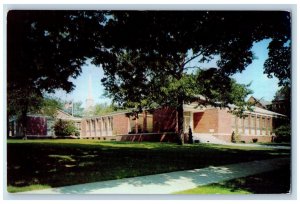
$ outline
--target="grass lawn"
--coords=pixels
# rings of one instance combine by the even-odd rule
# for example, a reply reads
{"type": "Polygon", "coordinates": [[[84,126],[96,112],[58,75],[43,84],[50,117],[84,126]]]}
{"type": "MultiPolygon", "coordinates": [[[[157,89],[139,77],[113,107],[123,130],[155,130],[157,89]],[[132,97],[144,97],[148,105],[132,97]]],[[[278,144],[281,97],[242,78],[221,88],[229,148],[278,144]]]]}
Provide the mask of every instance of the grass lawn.
{"type": "Polygon", "coordinates": [[[8,140],[7,147],[7,168],[8,192],[15,192],[85,183],[105,180],[116,179],[167,172],[205,167],[212,165],[217,166],[227,164],[256,160],[273,158],[283,156],[289,156],[291,150],[277,150],[269,148],[242,147],[234,146],[226,146],[207,144],[200,144],[180,146],[176,144],[166,143],[155,143],[105,142],[94,140],[58,139],[44,140],[8,140]]]}
{"type": "Polygon", "coordinates": [[[285,194],[290,192],[290,169],[287,165],[287,167],[273,171],[246,177],[242,178],[235,179],[220,183],[203,186],[200,186],[196,188],[175,193],[173,194],[280,194],[285,193],[285,194]]]}

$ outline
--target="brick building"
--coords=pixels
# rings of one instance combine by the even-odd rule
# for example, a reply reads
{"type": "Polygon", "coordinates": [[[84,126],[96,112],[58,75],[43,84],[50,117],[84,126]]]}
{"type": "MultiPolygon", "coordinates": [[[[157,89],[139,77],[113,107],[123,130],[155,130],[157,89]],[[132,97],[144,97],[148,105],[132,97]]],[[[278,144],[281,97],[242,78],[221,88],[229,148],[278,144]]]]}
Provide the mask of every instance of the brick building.
{"type": "MultiPolygon", "coordinates": [[[[259,142],[267,142],[272,141],[274,125],[274,121],[279,118],[286,116],[255,106],[253,111],[245,111],[244,117],[240,118],[228,112],[228,109],[222,109],[214,107],[195,108],[196,104],[184,105],[184,132],[187,134],[190,126],[193,133],[194,139],[206,142],[213,142],[213,140],[226,141],[230,142],[234,131],[237,140],[252,143],[253,139],[259,142]]],[[[81,123],[81,138],[95,138],[109,140],[160,140],[165,139],[172,140],[170,134],[175,133],[177,129],[176,112],[173,108],[164,107],[156,110],[140,113],[137,119],[131,116],[126,112],[118,112],[100,116],[84,118],[81,123]]]]}
{"type": "MultiPolygon", "coordinates": [[[[104,115],[81,118],[74,117],[71,115],[60,110],[58,110],[55,118],[39,115],[28,115],[27,128],[27,136],[37,137],[54,136],[53,126],[56,119],[68,120],[74,121],[80,133],[80,138],[91,138],[105,140],[119,140],[142,141],[176,141],[175,133],[177,132],[177,115],[176,110],[168,107],[165,107],[150,111],[145,111],[137,116],[138,118],[133,117],[130,113],[125,111],[121,112],[116,112],[104,115]]],[[[194,140],[198,140],[201,142],[231,141],[233,131],[237,140],[247,142],[253,142],[254,139],[260,142],[267,142],[272,141],[274,125],[276,120],[286,116],[255,106],[253,111],[248,111],[244,112],[244,117],[240,118],[228,112],[228,109],[222,109],[214,107],[199,107],[195,108],[196,104],[189,105],[184,105],[184,133],[188,133],[189,127],[191,127],[194,140]]],[[[22,127],[13,119],[10,123],[10,136],[17,136],[21,134],[22,127]]]]}
{"type": "MultiPolygon", "coordinates": [[[[81,131],[81,118],[75,117],[61,110],[57,110],[55,116],[53,117],[43,115],[39,114],[29,114],[27,115],[26,134],[27,137],[50,137],[55,136],[54,130],[53,128],[55,121],[60,119],[62,120],[69,121],[73,121],[78,130],[81,131]]],[[[13,137],[17,137],[22,136],[23,128],[16,118],[12,118],[9,122],[9,127],[8,125],[9,132],[9,136],[13,137]]]]}

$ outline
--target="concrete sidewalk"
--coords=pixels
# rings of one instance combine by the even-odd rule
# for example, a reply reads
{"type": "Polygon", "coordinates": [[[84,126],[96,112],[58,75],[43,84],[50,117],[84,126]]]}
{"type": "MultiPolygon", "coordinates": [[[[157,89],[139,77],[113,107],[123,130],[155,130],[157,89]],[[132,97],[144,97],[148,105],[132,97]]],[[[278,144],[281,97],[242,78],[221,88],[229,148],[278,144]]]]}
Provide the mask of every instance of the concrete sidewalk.
{"type": "Polygon", "coordinates": [[[247,176],[274,170],[289,164],[290,162],[290,158],[278,158],[275,159],[256,161],[220,166],[210,166],[206,168],[167,173],[145,176],[130,178],[83,184],[48,189],[24,192],[18,194],[168,194],[172,193],[197,187],[198,186],[210,184],[247,176]]]}

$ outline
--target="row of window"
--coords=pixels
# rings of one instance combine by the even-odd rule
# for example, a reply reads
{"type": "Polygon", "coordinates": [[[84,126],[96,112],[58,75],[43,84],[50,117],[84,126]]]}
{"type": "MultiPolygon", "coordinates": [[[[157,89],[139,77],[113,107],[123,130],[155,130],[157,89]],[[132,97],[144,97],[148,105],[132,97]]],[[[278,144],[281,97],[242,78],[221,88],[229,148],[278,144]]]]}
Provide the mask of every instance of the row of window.
{"type": "Polygon", "coordinates": [[[94,136],[98,135],[99,133],[100,135],[107,134],[111,132],[113,128],[113,121],[111,117],[107,117],[107,118],[96,119],[88,120],[86,121],[85,126],[85,130],[87,134],[87,135],[94,136]]]}
{"type": "Polygon", "coordinates": [[[153,130],[153,116],[151,114],[147,114],[146,121],[144,121],[144,118],[142,114],[139,114],[139,119],[138,117],[137,121],[136,120],[132,117],[129,118],[130,127],[129,132],[135,132],[136,124],[136,122],[137,122],[138,128],[138,132],[143,132],[141,131],[148,132],[152,132],[153,130]],[[144,122],[146,122],[146,128],[144,131],[143,128],[144,122]]]}
{"type": "Polygon", "coordinates": [[[255,131],[257,135],[269,135],[271,134],[273,125],[272,126],[272,121],[271,117],[262,116],[258,115],[248,115],[242,118],[236,117],[238,116],[233,115],[232,118],[232,129],[238,131],[239,133],[250,134],[255,134],[255,131]]]}

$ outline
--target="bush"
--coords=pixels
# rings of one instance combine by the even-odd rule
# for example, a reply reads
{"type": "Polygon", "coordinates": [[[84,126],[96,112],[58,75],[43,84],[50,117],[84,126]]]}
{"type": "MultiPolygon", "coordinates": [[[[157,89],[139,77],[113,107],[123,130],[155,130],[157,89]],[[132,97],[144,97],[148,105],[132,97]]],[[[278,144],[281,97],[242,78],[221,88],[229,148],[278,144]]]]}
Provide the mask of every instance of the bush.
{"type": "Polygon", "coordinates": [[[189,144],[193,144],[194,142],[193,141],[193,137],[191,127],[189,127],[188,138],[189,144]]]}
{"type": "Polygon", "coordinates": [[[276,142],[290,142],[291,138],[291,129],[290,125],[282,125],[278,127],[279,128],[274,129],[274,132],[276,136],[274,140],[276,142]]]}
{"type": "Polygon", "coordinates": [[[232,143],[236,143],[236,138],[234,130],[231,135],[231,141],[232,143]]]}
{"type": "Polygon", "coordinates": [[[255,143],[259,140],[256,138],[254,138],[252,139],[253,143],[255,143]]]}
{"type": "Polygon", "coordinates": [[[60,119],[55,123],[54,127],[55,135],[58,136],[70,136],[72,135],[79,136],[80,133],[76,127],[73,122],[69,121],[64,121],[60,119]]]}

